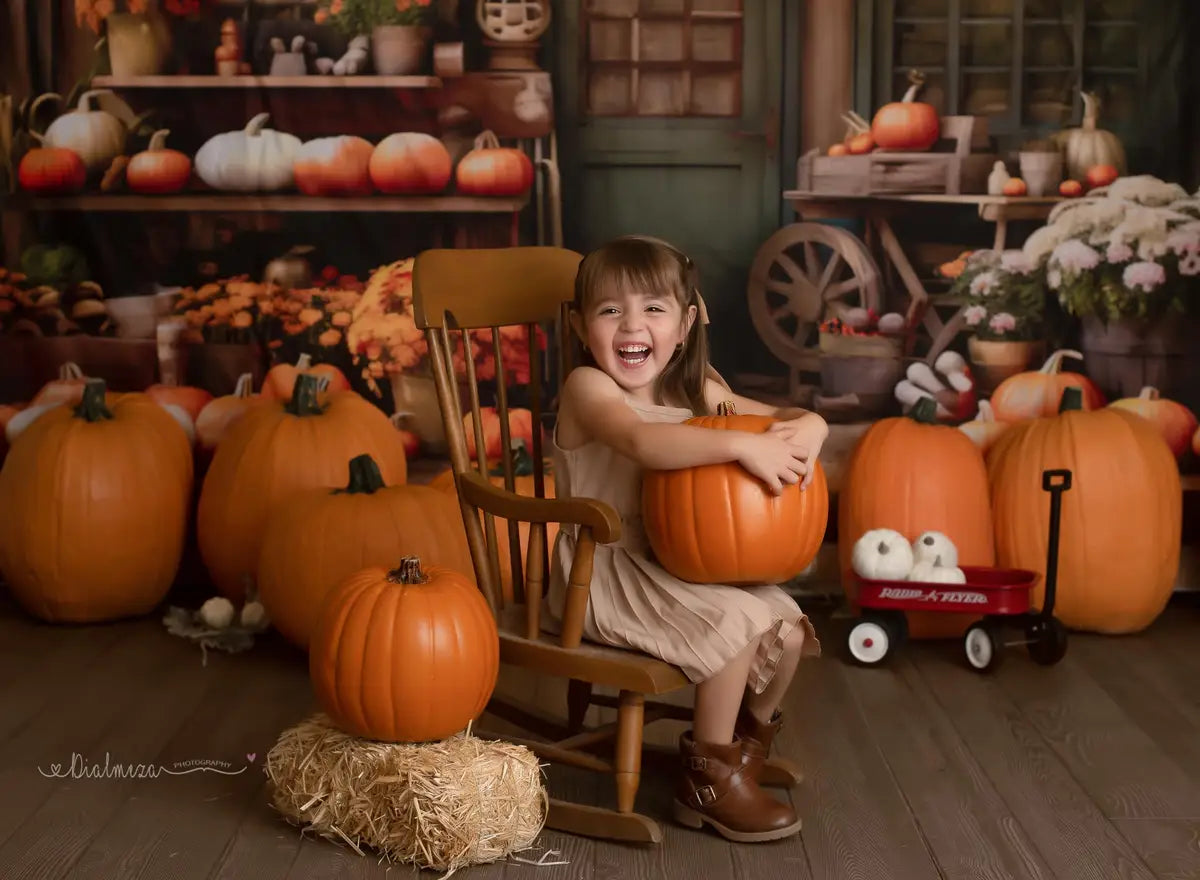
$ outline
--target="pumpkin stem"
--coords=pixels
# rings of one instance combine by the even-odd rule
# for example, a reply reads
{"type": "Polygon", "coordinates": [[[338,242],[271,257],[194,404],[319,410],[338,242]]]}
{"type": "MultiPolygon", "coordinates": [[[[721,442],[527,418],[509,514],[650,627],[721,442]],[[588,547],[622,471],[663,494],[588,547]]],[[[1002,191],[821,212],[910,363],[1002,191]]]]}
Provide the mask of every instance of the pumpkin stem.
{"type": "Polygon", "coordinates": [[[60,366],[59,373],[59,380],[81,380],[85,378],[80,367],[75,362],[66,362],[60,366]]]}
{"type": "Polygon", "coordinates": [[[319,387],[318,378],[310,374],[302,373],[297,378],[294,386],[292,398],[285,407],[285,411],[295,416],[305,416],[320,415],[324,410],[318,399],[319,387]]]}
{"type": "Polygon", "coordinates": [[[885,541],[881,541],[879,544],[877,549],[879,554],[884,555],[890,552],[890,548],[885,541]]]}
{"type": "Polygon", "coordinates": [[[238,379],[232,396],[238,398],[248,398],[253,396],[253,374],[248,372],[240,375],[238,379]]]}
{"type": "Polygon", "coordinates": [[[403,557],[398,567],[388,573],[387,578],[389,583],[406,585],[423,584],[428,582],[428,578],[421,569],[419,557],[413,556],[403,557]]]}
{"type": "Polygon", "coordinates": [[[925,76],[921,71],[913,69],[909,71],[908,78],[910,85],[902,98],[901,103],[911,103],[915,102],[917,94],[924,84],[926,80],[925,76]]]}
{"type": "Polygon", "coordinates": [[[151,152],[164,150],[166,140],[170,133],[169,129],[161,129],[154,132],[148,145],[147,151],[151,152]]]}
{"type": "Polygon", "coordinates": [[[369,454],[362,454],[353,458],[349,463],[349,481],[345,489],[336,489],[334,494],[372,494],[386,487],[379,468],[377,464],[369,454]]]}
{"type": "Polygon", "coordinates": [[[717,410],[717,415],[726,416],[736,415],[736,407],[734,402],[730,400],[719,402],[717,410]]]}
{"type": "Polygon", "coordinates": [[[1156,387],[1150,386],[1146,386],[1141,391],[1139,395],[1139,399],[1144,400],[1160,400],[1160,392],[1156,387]]]}
{"type": "Polygon", "coordinates": [[[309,370],[312,364],[311,355],[306,352],[300,354],[296,363],[296,369],[299,371],[309,370]]]}
{"type": "Polygon", "coordinates": [[[1057,350],[1049,356],[1041,368],[1039,372],[1050,375],[1057,374],[1061,371],[1061,362],[1064,357],[1070,357],[1080,360],[1084,359],[1082,353],[1074,350],[1057,350]]]}
{"type": "Polygon", "coordinates": [[[1083,411],[1083,398],[1082,389],[1076,386],[1072,386],[1065,389],[1060,400],[1059,413],[1063,413],[1069,411],[1083,411]]]}
{"type": "Polygon", "coordinates": [[[113,415],[106,405],[106,382],[102,379],[89,379],[83,387],[81,401],[74,410],[74,415],[91,423],[103,420],[113,420],[113,415]]]}
{"type": "Polygon", "coordinates": [[[919,423],[926,424],[936,424],[936,419],[937,405],[931,397],[926,396],[922,396],[912,407],[908,412],[908,416],[919,423]]]}
{"type": "Polygon", "coordinates": [[[270,117],[269,113],[265,112],[256,115],[247,123],[243,130],[245,135],[249,137],[259,137],[261,133],[270,117]]]}
{"type": "Polygon", "coordinates": [[[475,138],[474,147],[476,150],[487,149],[497,149],[501,146],[495,133],[489,129],[482,132],[475,138]]]}
{"type": "Polygon", "coordinates": [[[1084,107],[1083,118],[1081,124],[1081,128],[1086,131],[1093,131],[1097,128],[1099,104],[1097,93],[1081,91],[1081,95],[1084,107]]]}
{"type": "MultiPolygon", "coordinates": [[[[532,476],[534,472],[534,462],[523,438],[515,438],[512,442],[512,447],[510,451],[514,477],[527,476],[532,476]]],[[[503,476],[504,472],[502,463],[488,472],[490,476],[503,476]]]]}

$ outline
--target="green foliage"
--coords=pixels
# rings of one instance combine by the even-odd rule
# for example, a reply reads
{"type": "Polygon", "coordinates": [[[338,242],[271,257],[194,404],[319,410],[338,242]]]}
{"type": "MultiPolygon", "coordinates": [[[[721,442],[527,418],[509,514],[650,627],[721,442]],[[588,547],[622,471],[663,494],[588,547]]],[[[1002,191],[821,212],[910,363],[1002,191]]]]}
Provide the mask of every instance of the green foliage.
{"type": "Polygon", "coordinates": [[[321,7],[321,12],[328,16],[328,20],[348,36],[369,35],[375,27],[387,25],[427,25],[431,23],[435,14],[435,9],[430,0],[335,0],[330,5],[321,7]]]}
{"type": "Polygon", "coordinates": [[[967,257],[963,271],[954,281],[950,292],[961,297],[965,305],[968,330],[981,340],[1008,341],[1025,341],[1043,339],[1045,334],[1045,317],[1046,281],[1044,269],[1025,259],[1019,250],[1001,254],[991,250],[979,250],[967,257]]]}

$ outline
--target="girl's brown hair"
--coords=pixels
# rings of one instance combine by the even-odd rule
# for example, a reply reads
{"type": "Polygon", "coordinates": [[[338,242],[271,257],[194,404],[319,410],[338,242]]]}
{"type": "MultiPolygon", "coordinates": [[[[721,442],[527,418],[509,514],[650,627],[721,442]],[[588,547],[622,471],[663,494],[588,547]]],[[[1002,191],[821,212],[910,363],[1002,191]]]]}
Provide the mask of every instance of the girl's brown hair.
{"type": "MultiPolygon", "coordinates": [[[[588,254],[581,262],[576,276],[573,308],[583,321],[588,307],[609,290],[631,289],[663,294],[669,291],[681,305],[684,322],[690,306],[697,307],[697,315],[683,343],[676,351],[656,381],[655,398],[660,405],[676,404],[684,400],[695,415],[710,414],[704,394],[708,357],[707,332],[703,318],[704,310],[699,297],[698,276],[694,263],[681,251],[663,240],[647,236],[624,236],[613,240],[588,254]]],[[[595,360],[576,337],[573,363],[596,366],[595,360]]]]}

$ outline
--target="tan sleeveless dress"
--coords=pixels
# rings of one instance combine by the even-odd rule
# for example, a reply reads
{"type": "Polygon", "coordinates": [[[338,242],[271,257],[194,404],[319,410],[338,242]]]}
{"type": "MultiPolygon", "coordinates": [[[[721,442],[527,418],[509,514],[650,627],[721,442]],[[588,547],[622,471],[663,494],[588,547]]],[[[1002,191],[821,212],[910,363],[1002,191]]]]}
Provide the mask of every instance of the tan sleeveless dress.
{"type": "MultiPolygon", "coordinates": [[[[650,551],[640,512],[641,467],[605,444],[593,441],[570,451],[558,447],[556,433],[552,447],[557,497],[588,497],[608,502],[622,518],[622,534],[618,543],[596,546],[584,637],[593,642],[644,652],[681,668],[693,683],[711,679],[752,642],[766,633],[752,667],[751,680],[755,692],[762,692],[773,677],[786,636],[799,625],[806,631],[803,655],[820,656],[820,646],[811,623],[793,599],[777,585],[746,588],[690,583],[677,579],[650,559],[650,551]]],[[[551,578],[543,618],[548,632],[559,633],[567,581],[575,549],[576,527],[562,525],[551,554],[551,578]]],[[[627,403],[647,422],[681,422],[693,415],[689,409],[643,404],[626,396],[627,403]]]]}

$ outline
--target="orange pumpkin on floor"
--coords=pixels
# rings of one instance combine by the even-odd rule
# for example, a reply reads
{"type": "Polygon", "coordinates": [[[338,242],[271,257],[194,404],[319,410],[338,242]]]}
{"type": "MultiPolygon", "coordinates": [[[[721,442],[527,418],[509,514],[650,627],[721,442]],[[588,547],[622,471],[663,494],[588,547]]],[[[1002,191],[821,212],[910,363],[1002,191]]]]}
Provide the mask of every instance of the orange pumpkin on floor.
{"type": "Polygon", "coordinates": [[[29,613],[48,622],[99,622],[148,613],[164,599],[178,571],[186,534],[193,480],[191,446],[183,429],[164,409],[142,394],[107,394],[102,379],[89,381],[77,406],[58,406],[42,415],[15,440],[0,473],[0,569],[15,599],[29,613]]]}
{"type": "Polygon", "coordinates": [[[264,379],[260,394],[264,399],[286,401],[292,397],[298,375],[308,375],[327,380],[326,393],[349,391],[351,387],[345,375],[336,367],[330,364],[312,364],[311,356],[307,353],[302,353],[295,364],[277,364],[270,369],[264,379]]]}
{"type": "Polygon", "coordinates": [[[453,164],[450,153],[441,141],[429,134],[418,132],[402,132],[387,136],[376,146],[369,163],[369,174],[374,185],[379,191],[389,194],[432,194],[444,191],[452,176],[453,164]]]}
{"type": "Polygon", "coordinates": [[[213,395],[205,389],[192,386],[179,386],[160,384],[155,384],[146,388],[145,393],[153,400],[161,405],[175,405],[187,413],[194,423],[207,404],[213,400],[213,395]]]}
{"type": "Polygon", "coordinates": [[[371,194],[374,189],[369,172],[369,166],[375,147],[362,137],[344,135],[316,138],[303,143],[293,160],[293,172],[297,189],[304,194],[314,196],[350,196],[371,194]]]}
{"type": "Polygon", "coordinates": [[[251,373],[243,373],[239,378],[232,394],[215,398],[205,405],[196,419],[195,428],[199,447],[202,451],[211,452],[215,449],[228,427],[251,407],[264,402],[263,398],[252,391],[253,377],[251,373]]]}
{"type": "Polygon", "coordinates": [[[367,453],[376,461],[387,485],[406,483],[407,462],[389,419],[378,409],[353,392],[337,392],[318,398],[316,377],[303,374],[296,381],[294,394],[288,403],[271,402],[252,408],[231,425],[217,448],[203,484],[197,512],[197,538],[202,559],[219,593],[238,602],[244,597],[246,585],[255,581],[263,537],[270,515],[307,489],[344,487],[348,479],[347,462],[356,455],[367,453]]]}
{"type": "Polygon", "coordinates": [[[1051,354],[1039,370],[1022,372],[1008,377],[999,384],[991,396],[990,402],[996,418],[1005,422],[1014,423],[1057,413],[1065,388],[1076,387],[1081,390],[1084,409],[1096,409],[1105,405],[1104,395],[1089,378],[1079,373],[1061,371],[1062,359],[1068,356],[1082,360],[1082,353],[1071,350],[1058,350],[1051,354]]]}
{"type": "Polygon", "coordinates": [[[404,557],[394,571],[377,566],[354,573],[337,586],[322,605],[309,648],[309,672],[316,699],[337,727],[352,735],[383,742],[424,742],[444,739],[460,731],[483,712],[495,688],[499,666],[499,640],[496,624],[486,600],[465,575],[448,569],[422,565],[418,557],[404,557]]]}
{"type": "MultiPolygon", "coordinates": [[[[1014,426],[998,440],[987,461],[994,514],[997,564],[1045,573],[1050,505],[1041,486],[1043,468],[1068,468],[1073,472],[1072,489],[1063,495],[1055,615],[1069,628],[1112,634],[1138,632],[1160,615],[1172,593],[1178,571],[1182,523],[1182,493],[1177,463],[1153,424],[1121,408],[1107,407],[1083,412],[1081,389],[1069,387],[1063,395],[1062,413],[1014,426]]],[[[1040,581],[1034,590],[1034,604],[1040,608],[1044,589],[1040,581]]]]}
{"type": "Polygon", "coordinates": [[[345,578],[367,567],[385,565],[398,554],[417,555],[434,565],[472,576],[473,569],[460,509],[454,497],[425,485],[385,485],[377,465],[369,455],[360,455],[349,461],[349,482],[343,489],[310,489],[273,514],[267,525],[259,558],[257,582],[260,598],[274,626],[293,643],[306,651],[324,598],[345,578]]]}
{"type": "MultiPolygon", "coordinates": [[[[694,583],[745,585],[780,583],[797,575],[812,562],[823,540],[828,519],[828,489],[824,471],[818,461],[812,482],[804,491],[797,485],[786,486],[778,496],[736,462],[643,473],[642,514],[646,532],[657,562],[675,577],[694,583]]],[[[735,414],[730,405],[723,405],[720,413],[688,419],[687,424],[714,430],[732,430],[762,433],[776,420],[765,416],[735,414]]]]}
{"type": "Polygon", "coordinates": [[[528,156],[520,149],[501,147],[495,133],[485,130],[475,140],[474,148],[460,160],[456,169],[456,182],[459,193],[482,196],[515,196],[524,194],[532,185],[534,177],[533,165],[528,156]]]}
{"type": "MultiPolygon", "coordinates": [[[[500,419],[498,411],[495,407],[480,407],[480,419],[484,437],[484,448],[486,461],[500,461],[503,454],[503,448],[500,419]]],[[[523,408],[508,408],[508,415],[510,438],[514,443],[519,440],[525,443],[528,449],[533,447],[533,428],[531,411],[523,408]]],[[[476,442],[473,413],[468,412],[462,417],[468,456],[472,458],[476,456],[476,442]]]]}
{"type": "Polygon", "coordinates": [[[1192,439],[1200,425],[1195,415],[1185,406],[1175,401],[1161,397],[1157,388],[1148,386],[1142,389],[1137,398],[1125,398],[1112,402],[1109,406],[1129,411],[1146,419],[1155,425],[1177,459],[1182,458],[1192,444],[1192,439]]]}
{"type": "MultiPolygon", "coordinates": [[[[843,587],[852,605],[857,594],[857,578],[852,567],[852,550],[857,539],[871,529],[892,528],[911,541],[927,530],[943,532],[958,549],[959,565],[990,566],[994,564],[993,528],[984,458],[968,436],[956,427],[936,424],[936,407],[931,398],[921,398],[906,416],[877,420],[858,441],[850,457],[838,501],[838,553],[843,587]]],[[[960,637],[978,616],[911,612],[907,616],[910,634],[916,638],[960,637]]]]}
{"type": "MultiPolygon", "coordinates": [[[[534,463],[522,439],[514,440],[513,461],[514,489],[517,494],[529,497],[537,497],[534,473],[534,463]]],[[[496,518],[497,553],[502,591],[504,598],[510,601],[514,598],[508,520],[496,518]]],[[[430,487],[446,492],[455,497],[457,493],[453,469],[448,469],[435,476],[429,483],[430,487]]],[[[523,571],[527,560],[530,526],[526,521],[518,524],[518,535],[523,571]]],[[[549,461],[546,461],[544,473],[544,498],[556,498],[554,474],[549,461]]],[[[506,487],[502,464],[489,470],[489,481],[500,489],[506,487]]],[[[559,530],[559,523],[546,523],[546,546],[552,550],[559,530]]]]}

